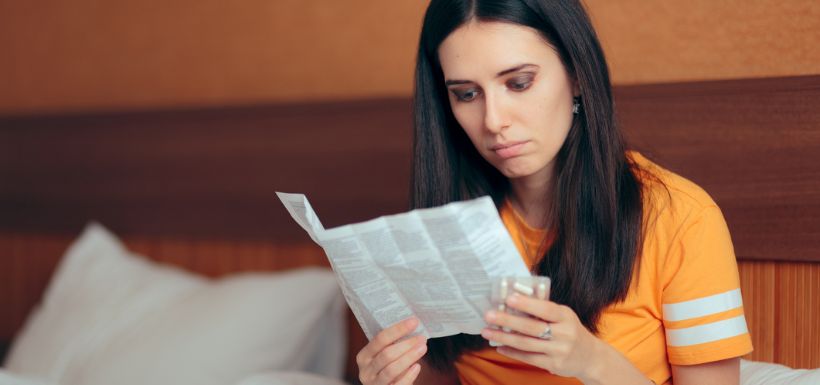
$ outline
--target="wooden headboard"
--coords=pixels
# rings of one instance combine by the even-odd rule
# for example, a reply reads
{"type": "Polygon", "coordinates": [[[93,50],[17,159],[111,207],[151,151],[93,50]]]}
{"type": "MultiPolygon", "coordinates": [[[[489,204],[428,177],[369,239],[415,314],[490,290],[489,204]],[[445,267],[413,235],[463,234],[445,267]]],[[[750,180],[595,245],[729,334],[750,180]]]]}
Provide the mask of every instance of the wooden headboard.
{"type": "MultiPolygon", "coordinates": [[[[322,253],[289,217],[273,191],[306,192],[327,227],[406,210],[407,204],[411,140],[411,102],[405,98],[354,102],[263,106],[213,109],[0,117],[0,309],[0,339],[11,340],[40,296],[60,256],[88,220],[97,220],[124,238],[131,248],[150,257],[212,276],[247,270],[280,270],[309,265],[328,265],[322,253]]],[[[615,91],[619,119],[634,146],[669,168],[697,182],[713,195],[727,217],[739,259],[747,316],[756,348],[750,358],[801,367],[820,367],[820,316],[816,299],[820,297],[820,76],[617,87],[615,91]]],[[[348,379],[356,378],[353,355],[366,341],[351,317],[348,379]]]]}

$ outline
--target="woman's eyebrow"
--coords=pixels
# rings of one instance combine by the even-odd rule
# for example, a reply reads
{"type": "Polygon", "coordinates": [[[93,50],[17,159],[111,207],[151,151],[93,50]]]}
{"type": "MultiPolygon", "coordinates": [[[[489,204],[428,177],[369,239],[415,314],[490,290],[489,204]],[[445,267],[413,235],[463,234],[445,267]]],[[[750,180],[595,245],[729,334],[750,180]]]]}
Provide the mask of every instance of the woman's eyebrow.
{"type": "Polygon", "coordinates": [[[500,77],[513,72],[519,71],[525,68],[530,67],[540,68],[538,65],[534,64],[525,63],[514,67],[509,69],[504,70],[500,72],[496,75],[496,77],[500,77]]]}
{"type": "MultiPolygon", "coordinates": [[[[506,69],[497,73],[496,77],[500,77],[513,72],[519,71],[528,67],[541,68],[535,64],[526,63],[507,69],[506,69]]],[[[467,80],[463,80],[454,79],[445,81],[445,86],[449,86],[453,85],[473,83],[474,82],[467,80]]]]}

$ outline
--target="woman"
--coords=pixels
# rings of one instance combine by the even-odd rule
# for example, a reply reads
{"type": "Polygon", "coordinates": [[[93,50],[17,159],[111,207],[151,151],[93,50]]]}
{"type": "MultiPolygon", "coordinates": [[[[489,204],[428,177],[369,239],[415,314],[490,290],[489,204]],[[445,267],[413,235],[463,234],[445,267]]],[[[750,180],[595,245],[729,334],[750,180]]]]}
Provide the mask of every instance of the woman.
{"type": "Polygon", "coordinates": [[[418,324],[413,318],[383,330],[356,356],[363,384],[455,383],[470,384],[688,384],[739,384],[739,357],[752,350],[740,297],[737,268],[728,231],[719,209],[705,192],[692,183],[651,163],[639,154],[627,151],[615,123],[607,65],[593,28],[580,2],[573,0],[432,0],[425,16],[416,67],[414,164],[412,197],[414,207],[429,207],[490,194],[524,259],[535,274],[553,278],[551,300],[512,297],[507,305],[532,316],[520,317],[489,311],[486,323],[509,328],[510,332],[488,327],[478,336],[460,335],[426,341],[420,336],[405,338],[418,324]],[[501,342],[502,348],[489,348],[488,341],[501,342]]]}

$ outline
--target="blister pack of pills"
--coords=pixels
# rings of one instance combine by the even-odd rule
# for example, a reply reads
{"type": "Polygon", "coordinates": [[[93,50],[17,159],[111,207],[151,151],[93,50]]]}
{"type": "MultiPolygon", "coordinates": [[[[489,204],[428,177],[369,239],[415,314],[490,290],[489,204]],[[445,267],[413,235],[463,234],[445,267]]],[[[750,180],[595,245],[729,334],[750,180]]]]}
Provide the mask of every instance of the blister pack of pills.
{"type": "MultiPolygon", "coordinates": [[[[491,295],[491,301],[492,309],[497,311],[520,316],[528,316],[528,315],[508,307],[506,304],[506,299],[515,293],[525,296],[545,300],[549,298],[550,288],[551,281],[549,277],[537,276],[526,276],[522,277],[504,277],[496,279],[493,283],[491,295]]],[[[510,332],[509,328],[499,328],[495,326],[490,327],[501,329],[506,332],[510,332]]],[[[502,346],[491,341],[490,346],[502,346]]]]}

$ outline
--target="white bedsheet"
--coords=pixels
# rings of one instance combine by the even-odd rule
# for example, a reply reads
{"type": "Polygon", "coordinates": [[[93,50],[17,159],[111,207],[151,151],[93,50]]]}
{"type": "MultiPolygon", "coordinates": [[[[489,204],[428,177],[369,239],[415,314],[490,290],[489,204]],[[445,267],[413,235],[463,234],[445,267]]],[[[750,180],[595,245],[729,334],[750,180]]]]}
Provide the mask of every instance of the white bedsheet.
{"type": "MultiPolygon", "coordinates": [[[[307,372],[291,372],[283,371],[281,372],[270,372],[257,374],[247,378],[235,384],[225,384],[228,385],[349,385],[344,382],[333,378],[321,376],[307,372]]],[[[34,378],[15,374],[4,369],[0,369],[0,385],[60,385],[60,384],[44,381],[34,378]]]]}
{"type": "MultiPolygon", "coordinates": [[[[780,365],[770,363],[741,360],[741,385],[820,385],[820,368],[811,370],[799,369],[793,369],[780,365]]],[[[307,372],[279,371],[255,374],[234,384],[225,385],[350,385],[335,378],[322,376],[307,372]]],[[[0,385],[62,385],[55,383],[16,374],[0,368],[0,385]]]]}
{"type": "Polygon", "coordinates": [[[0,369],[0,385],[59,385],[48,382],[41,381],[34,378],[29,377],[15,374],[8,371],[4,369],[0,369]]]}
{"type": "Polygon", "coordinates": [[[741,385],[820,385],[820,368],[814,369],[793,369],[782,365],[770,363],[741,360],[741,385]]]}

